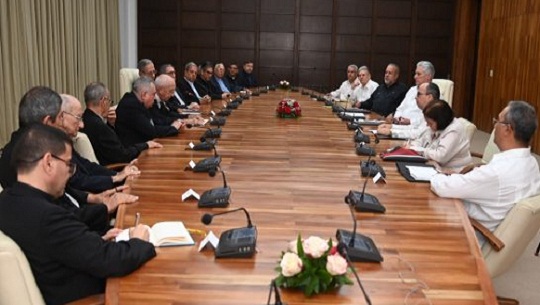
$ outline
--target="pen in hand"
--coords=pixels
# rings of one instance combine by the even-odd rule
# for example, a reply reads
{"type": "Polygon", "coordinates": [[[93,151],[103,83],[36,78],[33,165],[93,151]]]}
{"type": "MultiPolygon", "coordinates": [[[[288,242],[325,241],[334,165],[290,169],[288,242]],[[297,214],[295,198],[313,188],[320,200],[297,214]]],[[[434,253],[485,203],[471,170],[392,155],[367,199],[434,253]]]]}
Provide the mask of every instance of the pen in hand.
{"type": "Polygon", "coordinates": [[[138,211],[135,216],[135,223],[134,225],[135,227],[139,225],[140,219],[140,214],[138,211]]]}

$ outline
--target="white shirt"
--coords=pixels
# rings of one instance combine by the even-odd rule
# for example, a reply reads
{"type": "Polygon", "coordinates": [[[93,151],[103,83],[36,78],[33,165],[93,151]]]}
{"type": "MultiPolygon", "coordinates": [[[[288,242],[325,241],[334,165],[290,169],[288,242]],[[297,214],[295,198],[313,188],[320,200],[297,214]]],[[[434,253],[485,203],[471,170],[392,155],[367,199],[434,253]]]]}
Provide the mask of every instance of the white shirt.
{"type": "Polygon", "coordinates": [[[431,189],[440,197],[459,198],[464,200],[463,204],[469,216],[477,220],[490,230],[494,231],[517,201],[540,194],[540,175],[538,163],[530,152],[530,148],[520,148],[508,150],[494,155],[493,159],[487,164],[479,167],[464,175],[456,174],[448,176],[439,173],[431,179],[431,189]]]}
{"type": "Polygon", "coordinates": [[[354,90],[353,88],[354,82],[351,83],[347,80],[345,80],[337,90],[331,92],[330,95],[334,98],[345,101],[348,101],[355,96],[353,94],[354,90]]]}
{"type": "Polygon", "coordinates": [[[410,87],[406,95],[401,103],[394,113],[394,118],[398,118],[401,117],[409,119],[412,125],[418,127],[422,121],[425,123],[424,116],[422,111],[417,105],[416,99],[418,91],[417,85],[410,87]]]}
{"type": "Polygon", "coordinates": [[[361,83],[355,88],[352,95],[354,100],[357,101],[364,101],[370,98],[371,95],[375,90],[378,86],[378,83],[370,79],[366,84],[367,85],[362,85],[361,83]]]}
{"type": "Polygon", "coordinates": [[[415,140],[411,142],[411,149],[415,150],[424,155],[427,159],[435,161],[442,167],[452,168],[458,170],[472,163],[472,158],[470,154],[470,144],[463,125],[455,117],[451,124],[441,131],[434,132],[429,128],[424,132],[415,140]]]}

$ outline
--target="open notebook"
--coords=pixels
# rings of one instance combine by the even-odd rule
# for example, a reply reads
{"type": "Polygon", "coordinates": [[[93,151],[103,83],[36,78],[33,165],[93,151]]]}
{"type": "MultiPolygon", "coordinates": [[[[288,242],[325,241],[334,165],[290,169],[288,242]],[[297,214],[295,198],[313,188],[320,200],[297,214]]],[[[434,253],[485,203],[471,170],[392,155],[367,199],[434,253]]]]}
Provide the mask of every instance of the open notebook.
{"type": "MultiPolygon", "coordinates": [[[[159,222],[153,225],[150,229],[150,242],[157,247],[173,246],[194,245],[194,241],[191,236],[188,230],[186,229],[181,221],[170,221],[168,222],[159,222]]],[[[125,229],[116,237],[116,241],[125,241],[129,240],[129,229],[125,229]]]]}

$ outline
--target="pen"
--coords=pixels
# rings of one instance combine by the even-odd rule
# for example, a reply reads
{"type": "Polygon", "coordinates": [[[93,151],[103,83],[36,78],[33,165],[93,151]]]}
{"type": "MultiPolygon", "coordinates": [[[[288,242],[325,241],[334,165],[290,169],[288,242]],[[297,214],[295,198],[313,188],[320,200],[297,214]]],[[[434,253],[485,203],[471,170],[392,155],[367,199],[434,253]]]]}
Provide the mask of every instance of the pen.
{"type": "Polygon", "coordinates": [[[135,225],[134,225],[135,227],[139,225],[140,218],[140,214],[138,211],[135,216],[135,225]]]}

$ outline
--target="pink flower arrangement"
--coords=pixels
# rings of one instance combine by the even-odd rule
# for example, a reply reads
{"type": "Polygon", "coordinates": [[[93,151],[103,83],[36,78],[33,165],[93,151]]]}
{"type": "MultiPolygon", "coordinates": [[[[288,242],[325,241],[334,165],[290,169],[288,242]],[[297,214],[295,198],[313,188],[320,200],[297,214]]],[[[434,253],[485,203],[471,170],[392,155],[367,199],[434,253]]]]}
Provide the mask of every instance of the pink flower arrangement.
{"type": "Polygon", "coordinates": [[[351,286],[352,282],[347,275],[348,266],[345,259],[339,255],[331,239],[327,241],[316,236],[312,236],[304,240],[299,235],[296,241],[290,242],[287,252],[283,252],[279,265],[275,270],[280,273],[276,279],[276,285],[287,288],[301,288],[306,296],[310,296],[346,284],[351,286]]]}
{"type": "Polygon", "coordinates": [[[276,107],[276,112],[279,117],[290,117],[295,118],[301,116],[301,108],[299,104],[296,100],[292,99],[285,98],[279,102],[277,108],[276,107]]]}

